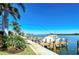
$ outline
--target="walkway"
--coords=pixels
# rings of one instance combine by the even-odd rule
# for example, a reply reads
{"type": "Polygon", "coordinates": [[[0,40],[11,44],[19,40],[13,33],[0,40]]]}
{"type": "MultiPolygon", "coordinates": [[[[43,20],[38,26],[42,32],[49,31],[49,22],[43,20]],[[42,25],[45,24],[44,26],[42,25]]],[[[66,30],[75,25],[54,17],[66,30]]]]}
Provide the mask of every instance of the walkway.
{"type": "Polygon", "coordinates": [[[30,48],[37,54],[35,55],[59,55],[45,48],[37,43],[33,42],[30,40],[26,40],[26,38],[27,37],[20,36],[23,37],[26,41],[28,43],[29,43],[30,48]]]}
{"type": "Polygon", "coordinates": [[[37,55],[59,55],[43,47],[37,43],[32,42],[31,40],[27,40],[27,43],[31,44],[29,45],[31,48],[36,54],[37,55]]]}

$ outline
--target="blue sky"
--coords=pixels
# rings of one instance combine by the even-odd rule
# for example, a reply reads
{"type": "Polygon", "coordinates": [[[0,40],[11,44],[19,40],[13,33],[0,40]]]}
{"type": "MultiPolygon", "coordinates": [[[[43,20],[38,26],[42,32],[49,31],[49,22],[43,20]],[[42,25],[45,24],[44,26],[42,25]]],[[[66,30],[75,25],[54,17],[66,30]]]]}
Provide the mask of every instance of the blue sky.
{"type": "MultiPolygon", "coordinates": [[[[19,10],[19,11],[21,15],[21,17],[20,21],[19,21],[21,25],[22,31],[24,31],[28,33],[40,34],[55,33],[79,33],[79,4],[75,4],[71,3],[73,4],[63,3],[64,4],[58,3],[50,3],[52,4],[46,3],[36,3],[38,4],[34,3],[33,4],[31,3],[27,4],[24,4],[26,8],[26,12],[24,14],[21,9],[20,7],[19,10]]],[[[10,15],[9,19],[12,19],[10,21],[13,19],[10,15]]],[[[10,28],[11,30],[11,27],[10,28]]]]}

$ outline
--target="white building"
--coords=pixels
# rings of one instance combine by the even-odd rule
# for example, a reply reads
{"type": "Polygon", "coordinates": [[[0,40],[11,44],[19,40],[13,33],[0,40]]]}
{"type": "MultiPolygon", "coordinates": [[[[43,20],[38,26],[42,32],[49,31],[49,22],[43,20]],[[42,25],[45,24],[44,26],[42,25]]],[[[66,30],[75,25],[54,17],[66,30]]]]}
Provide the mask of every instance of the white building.
{"type": "MultiPolygon", "coordinates": [[[[42,41],[45,42],[49,42],[47,43],[51,42],[55,42],[53,41],[59,42],[61,38],[57,38],[59,37],[56,35],[49,35],[45,37],[45,39],[44,37],[42,41]]],[[[66,39],[62,38],[64,42],[64,40],[66,39]]]]}
{"type": "MultiPolygon", "coordinates": [[[[48,43],[56,41],[54,42],[61,42],[59,41],[65,42],[65,39],[63,38],[58,38],[58,36],[56,35],[50,35],[46,36],[45,38],[43,38],[42,42],[45,43],[47,42],[48,43]]],[[[59,44],[55,45],[58,47],[59,47],[59,44]]],[[[47,46],[48,48],[50,47],[48,46],[47,46]]],[[[52,47],[53,49],[53,46],[52,47]]]]}

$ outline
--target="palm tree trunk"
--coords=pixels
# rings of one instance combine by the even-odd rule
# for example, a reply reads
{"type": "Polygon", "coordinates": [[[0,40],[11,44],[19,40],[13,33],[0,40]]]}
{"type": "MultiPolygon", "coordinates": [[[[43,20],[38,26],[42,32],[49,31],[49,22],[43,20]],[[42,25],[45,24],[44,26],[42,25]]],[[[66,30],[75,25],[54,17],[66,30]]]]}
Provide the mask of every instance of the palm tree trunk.
{"type": "Polygon", "coordinates": [[[8,18],[7,20],[8,14],[8,9],[6,8],[5,7],[3,19],[2,21],[3,23],[3,27],[4,35],[8,35],[8,18]]]}

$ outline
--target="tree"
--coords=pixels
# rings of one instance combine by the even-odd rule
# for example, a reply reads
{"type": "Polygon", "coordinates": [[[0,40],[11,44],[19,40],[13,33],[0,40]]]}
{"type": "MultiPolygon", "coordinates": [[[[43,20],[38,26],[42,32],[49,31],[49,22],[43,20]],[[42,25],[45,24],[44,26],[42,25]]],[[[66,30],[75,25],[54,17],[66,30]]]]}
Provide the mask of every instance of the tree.
{"type": "MultiPolygon", "coordinates": [[[[19,20],[20,18],[20,14],[18,10],[18,8],[14,7],[13,4],[9,3],[1,3],[0,6],[0,16],[2,16],[3,20],[2,18],[2,23],[3,27],[2,25],[3,28],[2,28],[6,36],[7,34],[8,36],[8,18],[9,14],[11,14],[15,20],[16,22],[18,18],[19,20]]],[[[25,8],[23,4],[19,3],[17,5],[21,7],[23,11],[24,12],[25,12],[25,8]]]]}
{"type": "Polygon", "coordinates": [[[21,29],[19,23],[15,22],[12,22],[13,30],[18,34],[19,34],[21,29]]]}

